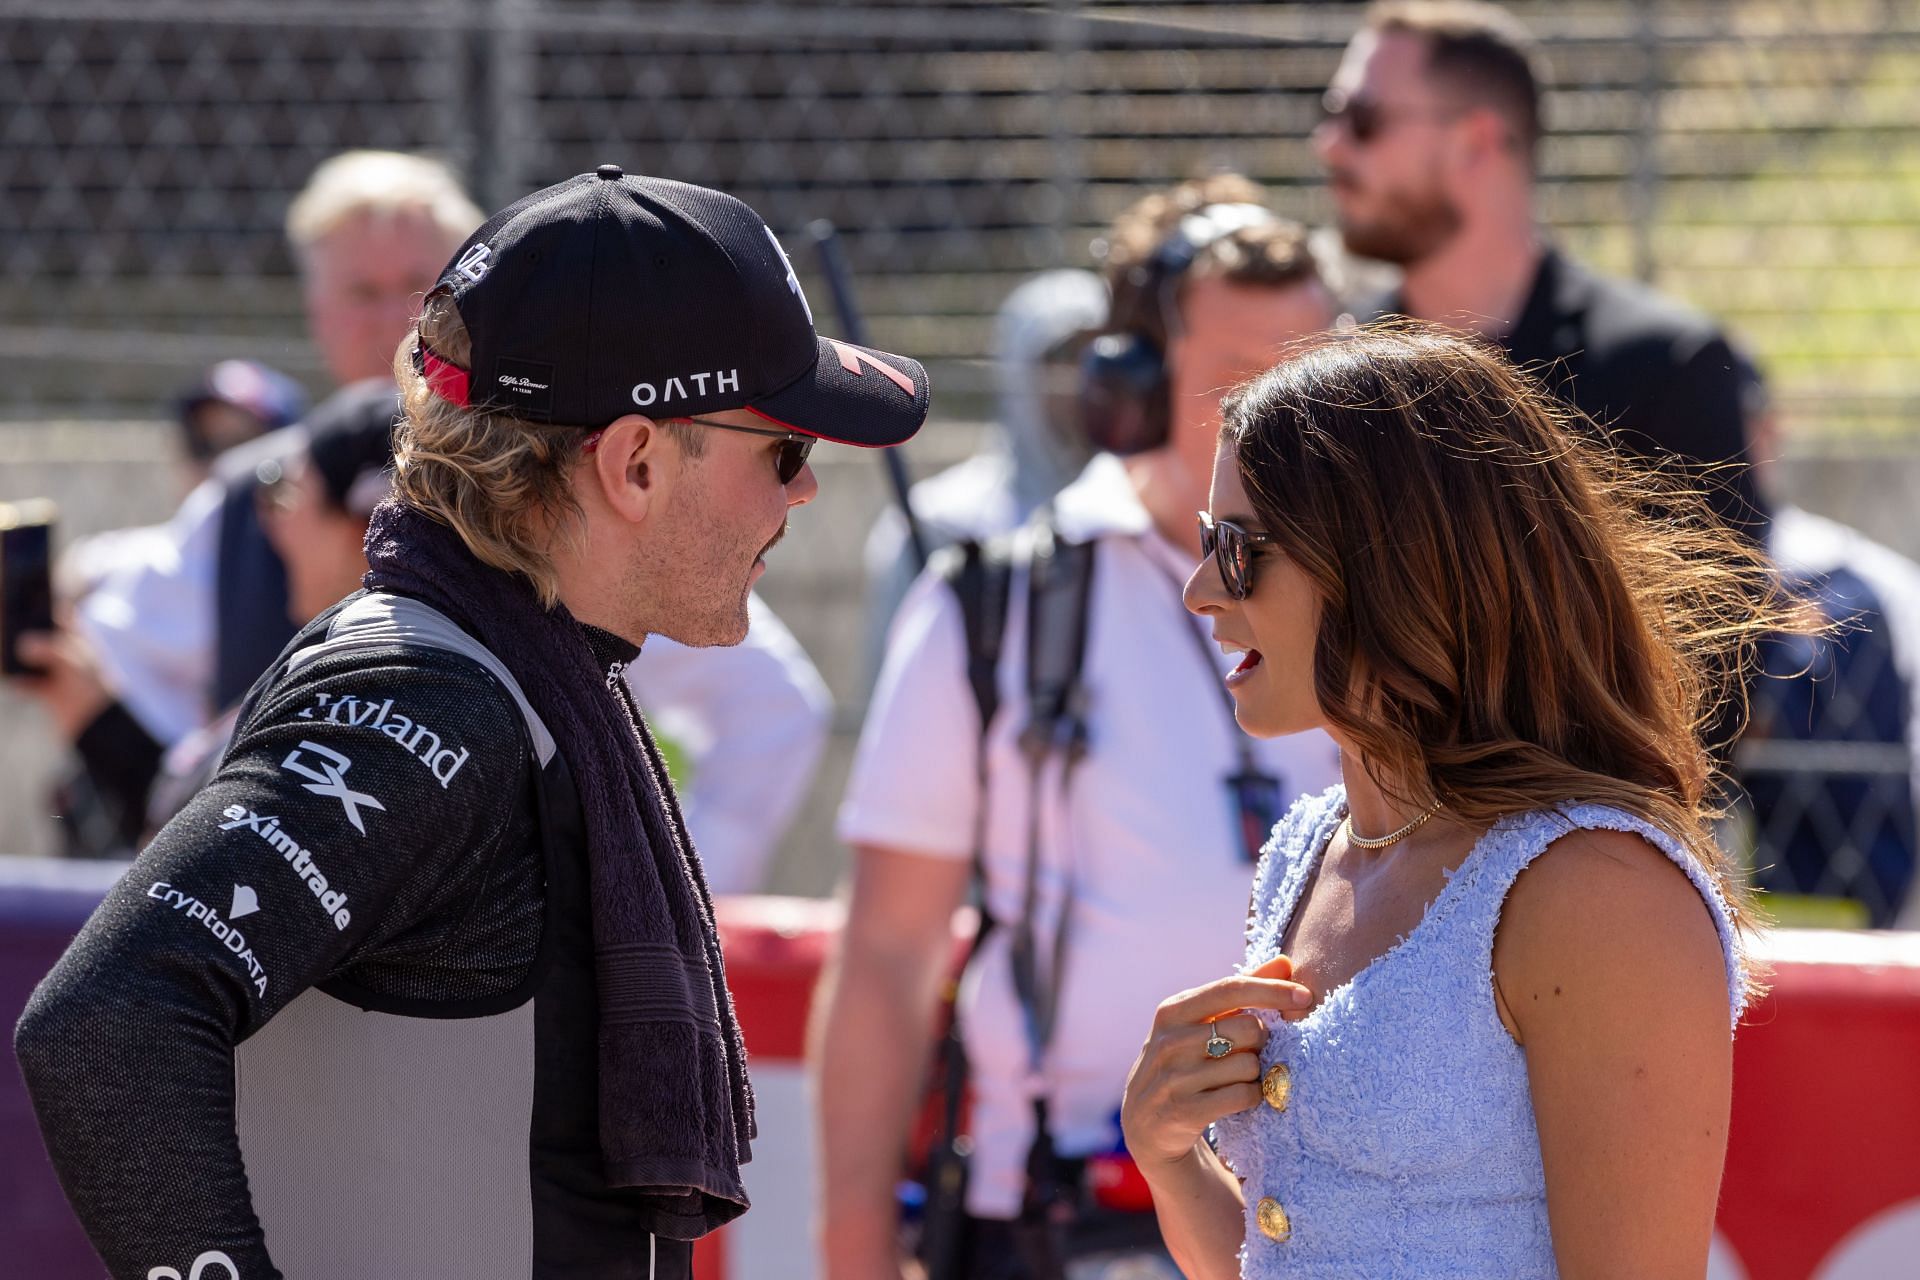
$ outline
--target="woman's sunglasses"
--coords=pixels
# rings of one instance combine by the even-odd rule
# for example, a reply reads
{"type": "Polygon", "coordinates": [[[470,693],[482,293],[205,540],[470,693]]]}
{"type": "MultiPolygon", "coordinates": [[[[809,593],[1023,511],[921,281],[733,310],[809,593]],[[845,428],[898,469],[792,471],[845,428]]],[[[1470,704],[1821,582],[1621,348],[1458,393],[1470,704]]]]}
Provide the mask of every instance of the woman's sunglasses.
{"type": "MultiPolygon", "coordinates": [[[[696,417],[683,417],[669,420],[689,422],[717,429],[772,438],[781,441],[775,460],[777,478],[782,486],[792,484],[806,464],[817,438],[792,432],[742,426],[696,417]]],[[[596,448],[601,432],[596,432],[582,444],[582,451],[590,453],[596,448]]]]}
{"type": "Polygon", "coordinates": [[[1253,532],[1232,521],[1216,520],[1208,512],[1199,512],[1198,517],[1202,553],[1214,558],[1227,593],[1235,600],[1246,600],[1253,589],[1253,563],[1256,546],[1276,543],[1276,539],[1270,534],[1253,532]]]}

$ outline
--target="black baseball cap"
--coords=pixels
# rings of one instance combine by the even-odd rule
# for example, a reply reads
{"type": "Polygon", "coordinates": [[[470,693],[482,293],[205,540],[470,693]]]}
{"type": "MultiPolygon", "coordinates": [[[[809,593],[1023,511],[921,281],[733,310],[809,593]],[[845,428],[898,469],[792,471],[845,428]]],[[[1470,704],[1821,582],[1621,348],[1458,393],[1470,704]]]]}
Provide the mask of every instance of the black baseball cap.
{"type": "Polygon", "coordinates": [[[305,419],[308,460],[334,506],[357,515],[368,515],[391,489],[392,433],[400,411],[398,391],[390,379],[373,379],[352,384],[319,403],[305,419]]]}
{"type": "Polygon", "coordinates": [[[435,392],[455,403],[498,409],[520,417],[597,429],[628,413],[675,419],[741,407],[797,432],[835,442],[871,447],[895,446],[915,434],[928,413],[930,388],[925,369],[911,359],[818,336],[797,276],[773,233],[750,207],[725,193],[675,181],[626,173],[611,163],[529,195],[495,214],[455,254],[435,288],[450,293],[472,341],[471,367],[463,371],[429,350],[417,349],[413,357],[435,392]]]}

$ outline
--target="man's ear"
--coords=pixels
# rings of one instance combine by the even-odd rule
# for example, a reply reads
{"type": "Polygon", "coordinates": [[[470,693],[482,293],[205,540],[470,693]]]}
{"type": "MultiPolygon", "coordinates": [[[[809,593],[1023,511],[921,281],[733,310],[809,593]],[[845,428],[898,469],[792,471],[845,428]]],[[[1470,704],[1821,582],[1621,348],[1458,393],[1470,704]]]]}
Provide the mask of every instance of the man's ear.
{"type": "Polygon", "coordinates": [[[663,500],[678,470],[678,454],[665,431],[655,420],[638,414],[620,417],[601,431],[595,451],[586,457],[591,476],[607,506],[621,518],[635,524],[644,522],[663,500]]]}
{"type": "Polygon", "coordinates": [[[1516,146],[1511,124],[1500,112],[1489,106],[1477,106],[1466,111],[1459,122],[1462,127],[1458,130],[1463,160],[1470,170],[1479,171],[1481,167],[1497,159],[1504,159],[1516,146]]]}

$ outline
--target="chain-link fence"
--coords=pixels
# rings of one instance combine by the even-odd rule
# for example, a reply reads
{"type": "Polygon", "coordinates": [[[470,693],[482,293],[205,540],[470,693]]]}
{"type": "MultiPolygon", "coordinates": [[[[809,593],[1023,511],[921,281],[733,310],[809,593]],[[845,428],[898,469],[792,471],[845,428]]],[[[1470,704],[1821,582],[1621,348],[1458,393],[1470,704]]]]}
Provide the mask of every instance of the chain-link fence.
{"type": "MultiPolygon", "coordinates": [[[[168,394],[213,359],[252,356],[320,383],[282,230],[287,204],[320,160],[351,146],[428,151],[452,161],[487,208],[605,160],[736,191],[788,238],[819,217],[840,226],[877,343],[924,358],[935,376],[935,416],[950,422],[988,414],[990,316],[1015,282],[1036,269],[1089,263],[1088,245],[1117,211],[1149,189],[1213,166],[1234,166],[1271,185],[1281,210],[1318,225],[1330,214],[1306,135],[1360,5],[1243,3],[789,3],[597,0],[3,0],[0,15],[0,417],[156,417],[168,394]]],[[[1771,370],[1778,406],[1798,430],[1852,438],[1905,436],[1920,412],[1920,5],[1910,0],[1572,0],[1512,6],[1544,40],[1553,76],[1540,208],[1558,238],[1601,269],[1642,276],[1723,318],[1771,370]]],[[[1776,862],[1810,822],[1845,849],[1821,892],[1875,878],[1859,806],[1835,780],[1908,777],[1904,744],[1826,748],[1774,738],[1747,765],[1779,780],[1758,857],[1776,862]]],[[[820,515],[788,615],[842,700],[839,741],[800,842],[830,848],[825,826],[865,685],[857,666],[859,522],[820,515]]],[[[788,887],[822,887],[812,872],[787,879],[788,887]]]]}
{"type": "MultiPolygon", "coordinates": [[[[880,340],[930,359],[945,416],[983,410],[987,317],[1015,279],[1036,268],[1082,263],[1097,228],[1142,191],[1211,164],[1235,165],[1274,185],[1285,210],[1319,223],[1327,211],[1306,139],[1324,84],[1358,16],[1355,4],[1183,3],[633,3],[629,0],[9,0],[0,19],[0,353],[9,363],[0,408],[17,416],[59,408],[144,413],[193,366],[240,353],[318,373],[303,343],[281,223],[289,199],[320,159],[353,145],[428,150],[454,161],[489,207],[606,159],[736,191],[785,233],[823,216],[843,227],[880,340]]],[[[1542,212],[1572,248],[1606,268],[1640,274],[1724,317],[1773,365],[1786,408],[1800,421],[1849,432],[1904,429],[1915,409],[1910,380],[1920,336],[1920,10],[1909,0],[1620,1],[1515,5],[1545,40],[1554,74],[1542,212]]]]}

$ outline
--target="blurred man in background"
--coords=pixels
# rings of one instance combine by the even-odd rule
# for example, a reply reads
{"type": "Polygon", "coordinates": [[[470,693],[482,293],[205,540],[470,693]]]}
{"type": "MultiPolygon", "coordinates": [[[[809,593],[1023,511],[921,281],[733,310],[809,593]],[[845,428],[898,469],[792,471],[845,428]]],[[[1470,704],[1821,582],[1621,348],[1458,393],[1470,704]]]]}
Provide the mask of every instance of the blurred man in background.
{"type": "MultiPolygon", "coordinates": [[[[305,390],[287,375],[251,360],[223,360],[209,367],[180,392],[173,405],[180,443],[178,470],[182,496],[207,481],[218,458],[266,434],[292,425],[305,413],[308,403],[305,390]]],[[[123,567],[170,555],[168,526],[154,525],[104,531],[72,541],[60,558],[57,591],[67,600],[80,600],[123,567]]]]}
{"type": "Polygon", "coordinates": [[[1805,510],[1778,493],[1776,469],[1785,433],[1757,363],[1737,352],[1755,476],[1769,502],[1768,548],[1789,588],[1817,603],[1836,629],[1831,635],[1773,638],[1760,650],[1764,676],[1750,686],[1751,721],[1733,757],[1733,774],[1746,793],[1753,822],[1755,884],[1767,892],[1768,911],[1783,924],[1920,928],[1920,825],[1914,802],[1920,791],[1920,700],[1920,566],[1854,528],[1805,510]]]}
{"type": "Polygon", "coordinates": [[[342,153],[322,163],[287,210],[287,239],[298,264],[310,336],[336,386],[373,378],[391,379],[394,350],[418,314],[423,294],[432,287],[450,252],[481,222],[482,214],[447,167],[426,157],[386,151],[359,150],[342,153]]]}
{"type": "MultiPolygon", "coordinates": [[[[993,442],[974,457],[912,486],[912,509],[928,551],[964,538],[985,539],[1016,529],[1083,469],[1093,453],[1079,422],[1079,367],[1085,347],[1107,318],[1108,302],[1106,284],[1092,271],[1061,269],[1042,273],[1023,282],[1005,300],[995,318],[992,354],[998,406],[993,442]]],[[[871,530],[865,553],[868,593],[867,673],[877,676],[893,614],[920,570],[900,512],[889,506],[871,530]]]]}
{"type": "Polygon", "coordinates": [[[1536,220],[1537,156],[1544,128],[1541,100],[1543,71],[1535,43],[1518,21],[1497,7],[1468,0],[1400,0],[1372,7],[1325,94],[1326,120],[1314,131],[1314,145],[1326,169],[1340,231],[1349,252],[1401,267],[1401,288],[1371,310],[1455,326],[1497,340],[1517,364],[1532,369],[1630,451],[1651,458],[1678,458],[1701,480],[1720,519],[1759,537],[1763,510],[1748,467],[1733,354],[1712,321],[1642,287],[1594,274],[1549,245],[1536,220]]]}
{"type": "MultiPolygon", "coordinates": [[[[167,545],[142,561],[126,565],[79,606],[77,624],[95,651],[106,678],[147,732],[162,743],[174,743],[238,699],[292,636],[284,566],[261,527],[254,498],[262,466],[271,474],[303,446],[296,432],[272,435],[228,456],[174,517],[167,545]]],[[[393,353],[449,253],[479,224],[482,215],[446,166],[421,156],[353,150],[323,162],[289,208],[287,233],[301,276],[310,335],[332,382],[339,386],[371,378],[390,380],[393,353]]]]}
{"type": "Polygon", "coordinates": [[[182,468],[191,489],[210,475],[213,462],[228,451],[265,434],[292,425],[304,415],[309,401],[303,388],[287,375],[254,361],[223,360],[210,367],[178,396],[177,415],[185,458],[182,468]]]}
{"type": "Polygon", "coordinates": [[[1142,1020],[1168,985],[1197,984],[1238,962],[1252,859],[1285,802],[1337,780],[1336,749],[1323,734],[1257,742],[1238,729],[1221,679],[1231,665],[1182,606],[1182,587],[1201,555],[1195,514],[1207,505],[1221,394],[1333,319],[1333,300],[1318,278],[1301,229],[1271,214],[1257,185],[1228,173],[1153,194],[1123,213],[1106,244],[1111,303],[1103,377],[1113,420],[1153,422],[1152,431],[1128,433],[1135,457],[1097,456],[1036,523],[1012,539],[947,553],[901,603],[841,814],[840,835],[855,850],[842,948],[824,980],[810,1055],[818,1088],[825,1273],[836,1280],[901,1273],[897,1188],[952,951],[952,919],[979,867],[991,927],[969,968],[960,1007],[972,1094],[972,1167],[964,1205],[930,1205],[926,1239],[963,1237],[934,1274],[1050,1279],[1096,1235],[1143,1256],[1144,1276],[1169,1275],[1151,1213],[1106,1212],[1089,1202],[1088,1160],[1115,1152],[1118,1107],[1142,1020]]]}
{"type": "MultiPolygon", "coordinates": [[[[68,856],[125,855],[138,847],[144,834],[164,824],[204,778],[231,731],[234,707],[171,743],[158,741],[113,693],[84,637],[73,631],[23,636],[22,650],[45,674],[17,681],[17,687],[41,703],[61,738],[75,751],[81,773],[61,786],[56,803],[68,856]]],[[[265,531],[286,565],[290,582],[289,621],[300,626],[357,587],[367,568],[363,545],[369,514],[388,491],[392,426],[399,406],[393,384],[374,379],[335,394],[306,417],[301,450],[288,458],[258,491],[265,531]]]]}

